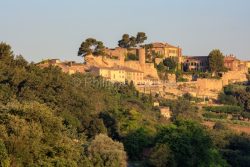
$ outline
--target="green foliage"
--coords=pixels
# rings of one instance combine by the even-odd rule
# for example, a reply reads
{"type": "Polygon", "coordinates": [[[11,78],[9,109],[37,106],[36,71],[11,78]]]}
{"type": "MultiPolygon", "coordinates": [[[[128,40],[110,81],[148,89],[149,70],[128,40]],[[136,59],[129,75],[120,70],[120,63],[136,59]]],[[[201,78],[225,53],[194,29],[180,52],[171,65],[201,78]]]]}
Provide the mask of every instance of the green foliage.
{"type": "Polygon", "coordinates": [[[129,48],[138,46],[140,44],[144,43],[145,39],[146,41],[147,39],[146,33],[142,32],[138,32],[136,37],[132,36],[130,38],[129,34],[123,34],[122,39],[118,41],[118,46],[124,48],[129,48]]]}
{"type": "Polygon", "coordinates": [[[0,139],[0,167],[9,167],[10,165],[10,163],[8,155],[7,150],[3,141],[0,139]]]}
{"type": "Polygon", "coordinates": [[[183,74],[182,71],[176,71],[175,73],[176,77],[176,81],[179,82],[187,82],[188,80],[189,79],[183,78],[183,74]]]}
{"type": "Polygon", "coordinates": [[[78,160],[81,159],[81,145],[85,141],[78,138],[79,142],[74,142],[73,138],[67,135],[67,132],[62,123],[61,118],[57,117],[53,111],[45,105],[40,104],[37,102],[25,102],[21,103],[17,102],[12,102],[0,107],[0,114],[1,120],[0,125],[2,130],[0,135],[6,143],[6,148],[11,156],[16,158],[11,160],[12,164],[28,166],[28,165],[32,165],[53,164],[57,160],[61,160],[68,164],[76,164],[73,166],[76,166],[78,160]]]}
{"type": "Polygon", "coordinates": [[[218,72],[220,72],[225,71],[224,62],[224,57],[220,50],[216,49],[214,50],[212,50],[209,54],[208,58],[209,64],[209,69],[211,72],[216,74],[216,76],[218,72]]]}
{"type": "Polygon", "coordinates": [[[242,110],[242,108],[238,106],[225,105],[223,106],[210,106],[204,107],[206,111],[212,112],[223,113],[228,113],[233,114],[240,113],[242,110]]]}
{"type": "Polygon", "coordinates": [[[250,113],[248,112],[242,112],[241,115],[242,117],[250,119],[250,113]]]}
{"type": "Polygon", "coordinates": [[[227,130],[228,129],[227,125],[221,122],[216,122],[214,126],[213,125],[213,129],[218,130],[227,130]]]}
{"type": "Polygon", "coordinates": [[[128,34],[124,34],[122,37],[122,39],[118,41],[118,46],[124,48],[130,48],[131,46],[131,40],[128,34]]]}
{"type": "Polygon", "coordinates": [[[124,151],[123,144],[114,141],[106,135],[100,134],[95,137],[95,138],[90,144],[88,147],[87,151],[89,158],[95,167],[125,167],[127,166],[126,157],[126,152],[124,151]]]}
{"type": "Polygon", "coordinates": [[[232,105],[237,105],[237,100],[234,96],[230,95],[227,95],[223,93],[220,93],[218,97],[218,101],[223,104],[232,105]]]}
{"type": "Polygon", "coordinates": [[[157,71],[161,72],[165,72],[167,70],[164,64],[162,63],[164,62],[160,62],[157,66],[156,69],[157,67],[157,71]]]}
{"type": "Polygon", "coordinates": [[[152,150],[152,151],[149,158],[149,162],[148,162],[151,166],[160,167],[171,166],[175,166],[174,161],[174,156],[171,150],[168,145],[164,144],[157,144],[152,150]]]}
{"type": "Polygon", "coordinates": [[[138,55],[133,54],[129,53],[128,53],[126,57],[126,61],[131,60],[139,60],[139,59],[138,55]]]}
{"type": "Polygon", "coordinates": [[[242,107],[246,112],[250,112],[250,93],[247,86],[238,84],[233,84],[235,85],[229,85],[225,87],[224,88],[224,92],[219,95],[219,101],[224,104],[236,105],[242,107]]]}
{"type": "Polygon", "coordinates": [[[173,58],[167,58],[163,60],[163,64],[170,70],[175,71],[177,67],[177,63],[175,59],[173,58]]]}
{"type": "Polygon", "coordinates": [[[206,112],[203,114],[202,113],[203,117],[210,119],[212,118],[213,119],[226,119],[227,118],[227,114],[221,113],[206,112]]]}
{"type": "MultiPolygon", "coordinates": [[[[163,127],[161,128],[156,138],[156,143],[163,144],[167,145],[171,150],[174,158],[171,163],[176,165],[171,165],[174,166],[225,166],[226,162],[221,158],[218,152],[214,147],[211,139],[206,132],[202,126],[197,123],[190,121],[176,121],[174,125],[163,127]]],[[[159,158],[163,158],[160,155],[159,158]]]]}
{"type": "Polygon", "coordinates": [[[143,128],[141,128],[137,130],[133,132],[132,132],[126,136],[124,143],[125,149],[129,156],[131,160],[138,160],[142,158],[142,153],[145,148],[149,146],[151,142],[150,141],[150,136],[148,132],[143,128]]]}
{"type": "Polygon", "coordinates": [[[145,39],[146,41],[147,39],[146,33],[142,32],[138,32],[136,38],[136,44],[140,44],[144,43],[145,39]]]}
{"type": "Polygon", "coordinates": [[[197,120],[201,119],[197,116],[197,108],[188,100],[184,98],[179,98],[178,100],[172,101],[165,105],[169,106],[172,112],[172,120],[175,120],[180,118],[185,119],[192,119],[197,120]]]}
{"type": "MultiPolygon", "coordinates": [[[[173,58],[167,58],[162,61],[164,62],[160,62],[157,66],[157,68],[156,66],[158,72],[162,73],[165,72],[172,73],[176,70],[177,66],[177,63],[175,59],[173,58]]],[[[154,57],[158,57],[160,56],[154,55],[154,57]]]]}
{"type": "MultiPolygon", "coordinates": [[[[197,108],[189,102],[191,98],[188,94],[176,100],[168,101],[157,97],[165,106],[169,106],[173,114],[174,124],[167,125],[166,121],[162,121],[159,110],[152,107],[154,96],[139,93],[132,84],[113,84],[100,77],[95,77],[88,74],[78,74],[70,75],[63,73],[58,67],[39,68],[32,63],[28,63],[20,56],[15,56],[7,44],[1,42],[0,47],[0,152],[1,166],[78,166],[82,167],[105,166],[126,166],[126,154],[121,143],[122,141],[131,160],[140,160],[143,166],[147,160],[150,166],[165,166],[227,166],[213,145],[215,142],[218,148],[226,147],[226,137],[218,137],[217,132],[212,142],[207,131],[203,127],[196,123],[188,121],[189,119],[200,120],[197,114],[197,108]],[[159,128],[158,134],[157,127],[161,127],[165,123],[163,128],[159,128]],[[223,141],[220,146],[218,141],[223,141]],[[181,119],[186,121],[178,121],[181,119]]],[[[242,92],[247,91],[244,87],[239,89],[225,89],[224,95],[232,95],[243,108],[247,111],[247,94],[242,92]]],[[[243,148],[237,147],[238,156],[246,152],[243,148]]],[[[212,131],[225,131],[220,128],[216,128],[212,131]]],[[[225,158],[232,154],[224,153],[225,158]]],[[[247,157],[243,156],[244,164],[247,157]]],[[[234,149],[228,147],[229,152],[234,149]]]]}
{"type": "Polygon", "coordinates": [[[97,55],[102,55],[104,54],[104,50],[105,48],[102,42],[101,41],[97,41],[97,40],[93,38],[89,38],[87,39],[83,42],[82,42],[80,47],[78,51],[78,56],[83,56],[83,57],[90,54],[97,55]]]}
{"type": "MultiPolygon", "coordinates": [[[[146,127],[151,132],[155,131],[156,123],[158,123],[159,113],[152,111],[152,100],[150,96],[138,94],[133,84],[123,85],[113,84],[105,81],[101,78],[92,76],[88,74],[78,74],[70,75],[63,73],[58,67],[50,67],[41,69],[33,64],[29,64],[20,56],[14,56],[9,46],[1,43],[0,48],[1,53],[0,60],[0,125],[1,155],[7,156],[5,164],[13,166],[93,166],[93,162],[83,150],[83,146],[87,146],[99,133],[109,134],[112,137],[118,140],[125,139],[128,134],[142,127],[146,127]]],[[[104,154],[104,152],[99,152],[95,154],[104,154]]]]}
{"type": "Polygon", "coordinates": [[[230,165],[236,167],[249,166],[250,160],[250,136],[246,134],[242,134],[240,135],[234,135],[229,137],[229,143],[222,151],[223,155],[227,161],[230,165]]]}

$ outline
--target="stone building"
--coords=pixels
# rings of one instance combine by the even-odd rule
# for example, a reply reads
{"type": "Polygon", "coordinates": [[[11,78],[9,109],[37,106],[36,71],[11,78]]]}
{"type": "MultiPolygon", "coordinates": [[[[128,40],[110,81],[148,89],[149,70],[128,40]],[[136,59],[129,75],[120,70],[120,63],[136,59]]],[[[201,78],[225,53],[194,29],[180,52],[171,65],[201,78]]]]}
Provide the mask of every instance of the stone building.
{"type": "Polygon", "coordinates": [[[240,62],[240,60],[236,59],[237,58],[233,55],[227,55],[229,56],[225,56],[224,59],[224,66],[228,69],[232,71],[234,71],[238,70],[238,66],[240,62]]]}
{"type": "Polygon", "coordinates": [[[170,119],[172,115],[172,112],[171,112],[169,107],[160,107],[160,112],[163,117],[167,119],[170,119]]]}
{"type": "Polygon", "coordinates": [[[247,62],[243,61],[242,61],[238,59],[233,55],[227,55],[229,56],[225,56],[224,59],[224,65],[228,70],[233,71],[247,71],[248,69],[247,62]]]}
{"type": "Polygon", "coordinates": [[[144,73],[141,71],[135,70],[130,68],[118,66],[114,67],[96,67],[92,68],[91,72],[96,75],[101,76],[107,80],[113,82],[125,83],[126,82],[130,83],[132,81],[135,85],[140,84],[142,84],[144,80],[144,73]]]}
{"type": "Polygon", "coordinates": [[[206,72],[208,69],[208,56],[183,56],[183,71],[199,71],[206,72]]]}
{"type": "Polygon", "coordinates": [[[87,65],[90,70],[89,71],[95,74],[102,76],[108,80],[112,82],[118,82],[123,83],[127,82],[129,83],[132,81],[137,89],[138,90],[145,93],[158,92],[162,87],[161,81],[159,79],[157,71],[155,67],[154,68],[154,63],[146,63],[146,52],[144,48],[137,48],[136,51],[137,56],[138,54],[139,60],[131,60],[125,61],[125,57],[124,55],[120,55],[118,59],[111,59],[110,57],[100,56],[95,56],[89,55],[85,57],[86,67],[87,65]]]}
{"type": "MultiPolygon", "coordinates": [[[[183,63],[182,61],[183,67],[183,71],[200,71],[205,72],[209,70],[208,60],[208,56],[183,56],[183,63]]],[[[230,71],[246,71],[247,69],[247,62],[241,61],[238,59],[233,55],[229,55],[224,57],[224,66],[230,71]]]]}
{"type": "Polygon", "coordinates": [[[146,63],[145,57],[146,55],[145,49],[143,48],[139,48],[137,49],[136,50],[136,54],[138,55],[139,59],[140,60],[131,60],[125,61],[125,57],[124,55],[120,55],[118,59],[112,59],[108,57],[102,56],[97,56],[89,55],[85,57],[85,62],[87,67],[91,69],[93,67],[118,67],[116,66],[124,67],[135,70],[140,71],[144,73],[144,76],[150,76],[153,78],[158,79],[158,76],[156,68],[154,67],[154,63],[146,63]]]}
{"type": "Polygon", "coordinates": [[[156,42],[151,44],[152,46],[150,50],[152,53],[156,54],[161,55],[165,58],[171,57],[174,58],[180,59],[182,56],[182,49],[178,47],[174,46],[171,45],[167,43],[156,42]]]}

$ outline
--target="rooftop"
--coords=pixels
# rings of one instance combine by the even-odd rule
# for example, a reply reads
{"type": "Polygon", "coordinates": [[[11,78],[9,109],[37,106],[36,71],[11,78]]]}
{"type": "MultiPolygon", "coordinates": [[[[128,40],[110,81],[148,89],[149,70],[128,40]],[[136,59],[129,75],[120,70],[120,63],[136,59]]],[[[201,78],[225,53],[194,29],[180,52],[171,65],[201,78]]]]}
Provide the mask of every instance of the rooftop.
{"type": "Polygon", "coordinates": [[[165,47],[170,48],[178,48],[178,47],[171,45],[167,43],[157,42],[153,43],[152,42],[153,47],[154,47],[158,48],[156,47],[161,48],[165,47]]]}

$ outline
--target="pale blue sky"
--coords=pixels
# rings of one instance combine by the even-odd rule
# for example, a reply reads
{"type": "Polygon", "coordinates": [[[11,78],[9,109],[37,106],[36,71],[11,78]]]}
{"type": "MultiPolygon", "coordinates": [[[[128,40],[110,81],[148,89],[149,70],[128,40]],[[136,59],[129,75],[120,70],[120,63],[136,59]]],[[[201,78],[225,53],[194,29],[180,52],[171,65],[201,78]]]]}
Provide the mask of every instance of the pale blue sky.
{"type": "Polygon", "coordinates": [[[0,40],[9,43],[13,48],[16,54],[21,54],[30,61],[38,61],[48,58],[59,58],[63,60],[74,60],[81,61],[81,58],[77,57],[77,51],[82,41],[89,37],[93,37],[104,42],[107,47],[115,47],[124,32],[134,35],[139,31],[143,31],[147,33],[148,37],[148,42],[159,41],[165,42],[182,47],[184,55],[207,55],[213,48],[219,48],[226,54],[232,53],[242,59],[250,59],[250,0],[0,0],[0,40]]]}

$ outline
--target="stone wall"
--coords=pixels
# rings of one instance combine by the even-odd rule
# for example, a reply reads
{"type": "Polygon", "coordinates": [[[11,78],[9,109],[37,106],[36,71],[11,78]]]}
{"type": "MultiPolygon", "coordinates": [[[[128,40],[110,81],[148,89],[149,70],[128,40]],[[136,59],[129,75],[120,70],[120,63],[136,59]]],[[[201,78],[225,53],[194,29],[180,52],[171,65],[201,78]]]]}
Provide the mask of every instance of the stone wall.
{"type": "MultiPolygon", "coordinates": [[[[215,99],[217,98],[219,93],[223,90],[223,87],[231,83],[239,82],[243,82],[247,81],[247,76],[245,72],[243,71],[230,71],[226,73],[219,79],[199,78],[195,81],[185,82],[178,82],[176,83],[172,81],[171,83],[171,80],[164,84],[165,87],[164,92],[167,93],[171,93],[177,96],[180,96],[187,92],[193,95],[194,96],[204,98],[202,97],[207,97],[215,99]]],[[[169,73],[168,77],[174,79],[174,77],[172,77],[169,73]]]]}
{"type": "Polygon", "coordinates": [[[214,93],[218,93],[218,92],[222,91],[223,87],[231,83],[239,82],[243,82],[247,81],[247,76],[245,72],[243,71],[229,71],[223,75],[221,79],[197,79],[197,95],[207,95],[212,92],[214,93]]]}
{"type": "Polygon", "coordinates": [[[121,56],[126,56],[128,52],[127,49],[118,47],[117,48],[111,49],[105,49],[105,53],[109,56],[111,57],[115,57],[119,58],[121,56]]]}
{"type": "Polygon", "coordinates": [[[176,75],[174,74],[167,74],[167,79],[168,83],[176,83],[176,75]]]}
{"type": "Polygon", "coordinates": [[[197,79],[197,89],[200,91],[206,91],[211,90],[218,91],[222,90],[223,86],[227,84],[223,84],[223,80],[221,79],[209,79],[203,78],[205,79],[197,79]]]}
{"type": "Polygon", "coordinates": [[[122,55],[120,55],[119,59],[111,59],[107,57],[100,56],[96,56],[90,55],[86,56],[85,59],[86,64],[89,68],[92,67],[107,67],[122,66],[127,67],[132,69],[137,70],[144,72],[144,76],[151,76],[154,78],[158,79],[158,76],[156,68],[155,68],[153,63],[145,63],[145,49],[138,49],[139,59],[139,61],[124,61],[124,56],[122,55]]]}

